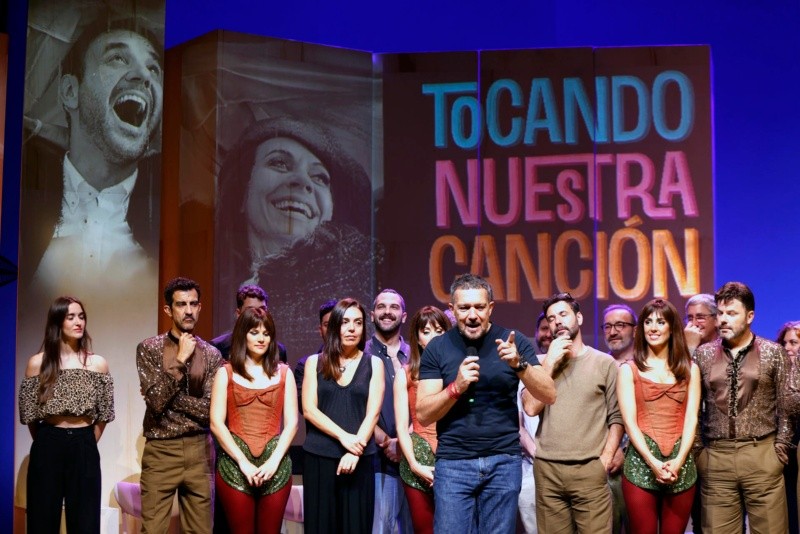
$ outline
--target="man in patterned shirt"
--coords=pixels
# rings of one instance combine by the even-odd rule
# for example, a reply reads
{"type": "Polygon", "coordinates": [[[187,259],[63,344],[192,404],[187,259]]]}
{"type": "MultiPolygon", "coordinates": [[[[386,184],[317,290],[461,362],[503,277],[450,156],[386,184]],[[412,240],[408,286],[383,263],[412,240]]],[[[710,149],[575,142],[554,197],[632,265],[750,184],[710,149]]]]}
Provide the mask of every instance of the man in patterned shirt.
{"type": "Polygon", "coordinates": [[[166,285],[164,312],[173,320],[169,332],[144,340],[137,348],[137,367],[146,408],[143,425],[146,442],[142,458],[141,488],[142,498],[142,532],[160,534],[167,533],[174,493],[178,491],[182,527],[185,531],[210,534],[212,530],[212,455],[209,431],[209,413],[212,381],[222,361],[218,350],[193,334],[201,308],[199,283],[186,278],[175,278],[166,285]]]}
{"type": "Polygon", "coordinates": [[[789,531],[782,468],[787,462],[792,436],[785,407],[788,389],[784,387],[788,370],[788,361],[784,349],[777,344],[755,335],[751,330],[755,306],[754,294],[744,283],[728,282],[715,293],[721,338],[696,348],[695,358],[701,370],[703,391],[699,436],[704,447],[696,456],[700,476],[703,507],[702,526],[704,531],[718,533],[741,533],[743,520],[741,502],[746,508],[751,532],[784,534],[789,531]]]}

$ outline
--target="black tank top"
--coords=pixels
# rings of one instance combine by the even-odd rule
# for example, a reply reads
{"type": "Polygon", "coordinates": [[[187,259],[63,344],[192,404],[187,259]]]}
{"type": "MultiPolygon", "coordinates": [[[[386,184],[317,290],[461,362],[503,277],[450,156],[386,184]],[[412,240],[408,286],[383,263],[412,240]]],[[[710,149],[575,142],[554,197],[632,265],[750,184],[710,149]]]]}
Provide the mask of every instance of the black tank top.
{"type": "MultiPolygon", "coordinates": [[[[346,386],[342,386],[332,379],[325,379],[321,371],[321,360],[317,361],[317,399],[318,408],[342,429],[349,433],[356,434],[366,415],[366,409],[369,393],[369,386],[372,375],[372,367],[371,356],[363,354],[350,383],[346,386]]],[[[312,424],[309,424],[306,439],[304,445],[304,450],[315,455],[332,458],[341,458],[347,451],[338,440],[325,433],[312,424]]],[[[370,455],[376,453],[376,445],[372,436],[362,456],[370,455]]]]}

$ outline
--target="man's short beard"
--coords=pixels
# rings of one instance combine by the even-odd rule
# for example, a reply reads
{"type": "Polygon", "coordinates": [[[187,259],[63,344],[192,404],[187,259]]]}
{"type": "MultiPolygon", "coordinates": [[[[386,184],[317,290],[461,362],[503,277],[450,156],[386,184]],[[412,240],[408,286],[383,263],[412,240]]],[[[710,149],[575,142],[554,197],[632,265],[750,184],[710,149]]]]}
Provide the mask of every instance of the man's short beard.
{"type": "Polygon", "coordinates": [[[391,337],[398,333],[401,327],[401,323],[397,323],[396,327],[389,330],[385,330],[380,326],[379,321],[374,321],[374,325],[376,332],[380,333],[382,337],[387,338],[391,337]]]}
{"type": "Polygon", "coordinates": [[[633,339],[626,343],[625,340],[619,339],[617,340],[611,340],[607,345],[609,349],[614,351],[623,352],[629,349],[633,344],[633,339]]]}
{"type": "Polygon", "coordinates": [[[479,335],[476,337],[469,337],[466,332],[468,326],[463,324],[459,323],[458,322],[457,327],[461,336],[467,339],[476,340],[480,339],[486,335],[488,331],[488,328],[484,329],[483,325],[478,325],[481,327],[479,335]]]}
{"type": "MultiPolygon", "coordinates": [[[[579,330],[579,328],[577,324],[574,332],[569,328],[562,329],[567,331],[568,332],[568,336],[570,340],[575,340],[578,334],[579,330]]],[[[555,339],[561,335],[557,333],[553,333],[553,339],[555,339]]]]}

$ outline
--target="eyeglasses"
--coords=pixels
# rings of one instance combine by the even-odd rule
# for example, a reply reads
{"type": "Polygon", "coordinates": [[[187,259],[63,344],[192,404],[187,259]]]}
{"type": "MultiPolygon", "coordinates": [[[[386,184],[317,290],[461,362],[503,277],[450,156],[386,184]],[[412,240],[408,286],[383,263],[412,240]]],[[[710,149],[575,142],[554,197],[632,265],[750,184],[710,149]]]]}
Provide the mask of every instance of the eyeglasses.
{"type": "Polygon", "coordinates": [[[604,332],[610,332],[612,329],[616,331],[620,331],[627,327],[634,327],[636,324],[625,322],[620,322],[622,321],[614,323],[606,323],[602,325],[604,332]]]}
{"type": "Polygon", "coordinates": [[[715,316],[712,314],[695,314],[693,315],[691,314],[686,316],[686,322],[692,322],[696,320],[700,322],[704,322],[710,318],[712,318],[715,316]]]}

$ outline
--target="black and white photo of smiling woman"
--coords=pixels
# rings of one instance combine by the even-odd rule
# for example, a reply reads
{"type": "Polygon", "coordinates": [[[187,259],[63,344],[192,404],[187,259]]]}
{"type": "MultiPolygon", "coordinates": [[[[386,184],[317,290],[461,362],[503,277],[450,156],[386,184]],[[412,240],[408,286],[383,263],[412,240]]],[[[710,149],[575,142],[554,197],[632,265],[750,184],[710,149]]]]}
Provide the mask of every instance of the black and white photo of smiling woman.
{"type": "MultiPolygon", "coordinates": [[[[163,100],[163,41],[141,17],[133,18],[126,14],[95,10],[76,23],[65,54],[49,78],[32,70],[49,65],[28,61],[29,97],[26,101],[26,134],[22,193],[21,250],[21,281],[43,295],[65,291],[86,292],[108,281],[116,287],[125,287],[127,281],[155,277],[158,238],[160,174],[160,136],[163,100]],[[43,112],[43,101],[51,101],[50,110],[43,112]]],[[[33,11],[33,20],[57,26],[57,22],[33,11]]]]}
{"type": "Polygon", "coordinates": [[[269,295],[269,306],[286,339],[291,340],[294,351],[318,345],[318,334],[307,326],[317,301],[344,295],[370,300],[373,260],[380,257],[379,245],[370,238],[371,186],[369,178],[362,166],[343,149],[329,129],[313,120],[282,116],[258,121],[247,128],[225,158],[218,180],[217,241],[224,244],[225,256],[220,269],[221,287],[237,288],[244,283],[261,285],[269,295]]]}

